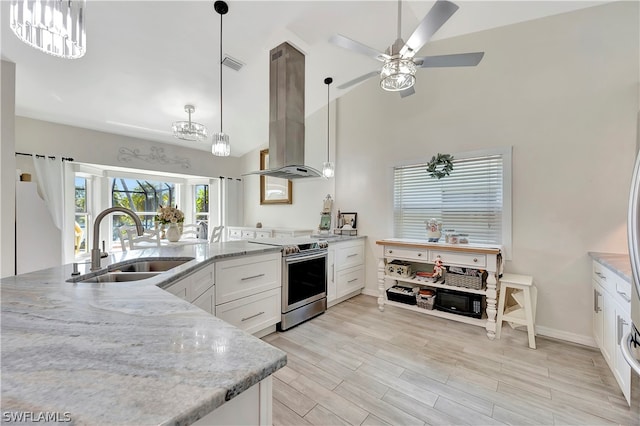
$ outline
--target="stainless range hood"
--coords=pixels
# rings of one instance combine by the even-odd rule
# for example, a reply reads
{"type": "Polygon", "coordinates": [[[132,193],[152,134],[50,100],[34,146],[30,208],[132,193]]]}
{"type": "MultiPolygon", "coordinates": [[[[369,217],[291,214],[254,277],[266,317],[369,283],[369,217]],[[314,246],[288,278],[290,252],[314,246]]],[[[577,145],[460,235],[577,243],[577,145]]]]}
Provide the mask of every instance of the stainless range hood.
{"type": "Polygon", "coordinates": [[[290,179],[314,177],[320,177],[321,173],[316,169],[304,165],[305,133],[305,93],[305,59],[304,54],[285,42],[270,51],[269,108],[269,169],[248,173],[290,179]]]}

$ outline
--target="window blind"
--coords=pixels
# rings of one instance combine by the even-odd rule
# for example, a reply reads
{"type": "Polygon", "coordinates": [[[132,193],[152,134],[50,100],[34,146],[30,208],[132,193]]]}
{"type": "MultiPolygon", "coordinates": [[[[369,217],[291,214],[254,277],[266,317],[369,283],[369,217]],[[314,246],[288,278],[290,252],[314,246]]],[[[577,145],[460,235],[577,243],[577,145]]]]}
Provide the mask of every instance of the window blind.
{"type": "Polygon", "coordinates": [[[470,243],[503,244],[503,234],[502,226],[503,207],[503,155],[493,155],[453,160],[453,170],[450,175],[440,179],[433,178],[426,172],[426,164],[394,167],[394,235],[399,238],[426,238],[425,220],[435,218],[442,221],[444,229],[453,229],[458,233],[468,233],[470,243]]]}

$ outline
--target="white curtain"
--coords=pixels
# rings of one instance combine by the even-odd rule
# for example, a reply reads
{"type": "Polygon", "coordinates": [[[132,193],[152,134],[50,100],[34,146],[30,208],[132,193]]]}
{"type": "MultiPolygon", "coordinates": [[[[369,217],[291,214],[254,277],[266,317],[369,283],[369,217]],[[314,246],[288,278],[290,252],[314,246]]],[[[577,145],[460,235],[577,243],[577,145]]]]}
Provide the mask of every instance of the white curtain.
{"type": "Polygon", "coordinates": [[[225,226],[242,226],[244,221],[243,214],[243,205],[244,201],[243,194],[243,181],[235,178],[226,178],[220,177],[220,200],[221,204],[219,210],[221,214],[220,223],[225,226]]]}
{"type": "Polygon", "coordinates": [[[54,224],[58,229],[62,230],[64,223],[64,172],[63,163],[60,157],[55,158],[51,158],[33,155],[33,159],[38,187],[50,214],[54,224]]]}

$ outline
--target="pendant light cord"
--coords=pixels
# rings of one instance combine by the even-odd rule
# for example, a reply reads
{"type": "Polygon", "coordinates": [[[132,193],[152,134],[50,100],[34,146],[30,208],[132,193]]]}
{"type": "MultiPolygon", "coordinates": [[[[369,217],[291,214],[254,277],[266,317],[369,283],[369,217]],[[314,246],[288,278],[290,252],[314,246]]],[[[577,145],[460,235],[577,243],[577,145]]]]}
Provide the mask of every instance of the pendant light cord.
{"type": "Polygon", "coordinates": [[[330,160],[330,155],[329,157],[330,149],[330,98],[329,93],[330,87],[330,83],[328,83],[327,86],[327,162],[331,161],[330,160]]]}
{"type": "Polygon", "coordinates": [[[222,72],[223,74],[222,64],[223,34],[223,27],[222,29],[223,21],[223,15],[221,12],[220,17],[220,54],[219,58],[220,80],[220,133],[223,133],[223,79],[222,72]]]}

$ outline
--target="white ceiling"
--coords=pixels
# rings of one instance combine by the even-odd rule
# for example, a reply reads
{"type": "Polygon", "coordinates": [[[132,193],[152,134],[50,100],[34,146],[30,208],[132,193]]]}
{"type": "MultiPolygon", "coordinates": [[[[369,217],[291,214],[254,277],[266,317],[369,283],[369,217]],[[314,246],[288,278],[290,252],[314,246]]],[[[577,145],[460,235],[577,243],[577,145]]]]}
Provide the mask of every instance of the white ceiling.
{"type": "MultiPolygon", "coordinates": [[[[87,53],[82,59],[66,60],[44,54],[19,41],[12,33],[8,24],[9,1],[3,0],[0,4],[2,58],[16,63],[16,115],[210,151],[210,142],[188,142],[175,139],[170,132],[171,122],[187,119],[184,104],[194,104],[197,110],[191,119],[207,125],[210,134],[219,129],[219,47],[220,17],[213,9],[213,1],[87,1],[87,53]]],[[[330,92],[332,99],[347,93],[336,86],[378,68],[378,62],[328,43],[331,35],[338,33],[382,51],[396,39],[397,1],[255,1],[229,0],[229,13],[223,17],[223,53],[246,64],[239,72],[223,68],[223,128],[230,135],[232,156],[239,156],[268,142],[268,96],[269,50],[287,40],[306,54],[306,115],[326,105],[327,89],[323,81],[328,75],[335,79],[330,92]]],[[[435,36],[434,40],[456,36],[596,5],[606,1],[456,1],[460,8],[435,36]]],[[[403,3],[402,34],[405,41],[432,5],[434,1],[407,1],[403,3]]],[[[417,88],[429,70],[419,70],[417,88]]],[[[488,45],[484,52],[495,54],[488,45]]]]}

